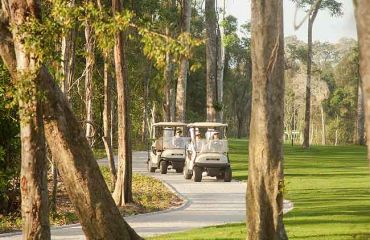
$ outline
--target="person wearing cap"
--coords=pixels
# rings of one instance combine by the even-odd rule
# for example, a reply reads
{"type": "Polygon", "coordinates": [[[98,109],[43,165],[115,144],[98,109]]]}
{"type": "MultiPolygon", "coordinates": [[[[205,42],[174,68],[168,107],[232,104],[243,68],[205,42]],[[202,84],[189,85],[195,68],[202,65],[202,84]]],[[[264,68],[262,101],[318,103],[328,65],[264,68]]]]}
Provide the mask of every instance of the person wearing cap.
{"type": "Polygon", "coordinates": [[[173,145],[177,147],[181,147],[183,143],[183,139],[181,138],[182,136],[182,130],[179,128],[176,129],[175,137],[173,139],[173,145]]]}
{"type": "Polygon", "coordinates": [[[176,129],[175,137],[182,137],[182,130],[179,128],[176,129]]]}
{"type": "Polygon", "coordinates": [[[221,134],[217,131],[216,130],[213,134],[212,138],[214,139],[212,140],[220,140],[220,136],[218,135],[221,134]]]}
{"type": "Polygon", "coordinates": [[[212,137],[212,141],[209,142],[209,147],[212,152],[217,152],[221,150],[222,148],[222,142],[220,140],[220,133],[218,131],[214,131],[212,137]]]}
{"type": "Polygon", "coordinates": [[[196,140],[200,140],[201,139],[201,135],[199,131],[196,131],[195,134],[195,138],[196,140]]]}
{"type": "Polygon", "coordinates": [[[201,134],[199,130],[199,128],[195,128],[195,133],[194,131],[195,139],[196,140],[200,140],[201,138],[201,134]]]}

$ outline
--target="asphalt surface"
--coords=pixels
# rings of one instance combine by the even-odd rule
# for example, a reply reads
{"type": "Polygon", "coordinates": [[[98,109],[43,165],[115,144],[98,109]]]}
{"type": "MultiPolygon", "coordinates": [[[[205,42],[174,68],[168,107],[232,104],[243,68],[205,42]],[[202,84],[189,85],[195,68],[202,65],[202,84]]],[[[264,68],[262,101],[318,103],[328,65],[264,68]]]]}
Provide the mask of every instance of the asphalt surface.
{"type": "MultiPolygon", "coordinates": [[[[184,204],[178,208],[166,210],[161,212],[144,214],[128,217],[124,219],[143,237],[174,232],[184,231],[189,229],[221,224],[245,221],[245,200],[246,184],[241,182],[235,181],[227,183],[221,181],[217,181],[214,177],[204,177],[201,183],[196,183],[191,180],[185,180],[182,174],[175,173],[175,170],[169,170],[166,175],[161,175],[158,171],[155,173],[148,173],[146,169],[146,162],[147,156],[146,152],[134,152],[133,157],[133,171],[155,177],[161,180],[174,192],[184,199],[184,204]]],[[[84,235],[79,224],[74,224],[61,227],[54,227],[51,229],[52,239],[85,239],[84,235]]],[[[21,239],[21,233],[0,234],[0,239],[21,239]]],[[[286,201],[284,204],[284,211],[287,212],[293,208],[293,203],[286,201]]],[[[108,160],[99,160],[99,164],[108,165],[108,160]]]]}

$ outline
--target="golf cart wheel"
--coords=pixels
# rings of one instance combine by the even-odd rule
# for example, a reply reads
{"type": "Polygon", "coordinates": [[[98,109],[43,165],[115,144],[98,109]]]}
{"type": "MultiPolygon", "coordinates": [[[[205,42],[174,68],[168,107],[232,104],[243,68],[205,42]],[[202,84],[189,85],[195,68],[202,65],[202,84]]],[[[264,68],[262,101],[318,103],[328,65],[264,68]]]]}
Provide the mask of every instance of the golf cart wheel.
{"type": "Polygon", "coordinates": [[[147,164],[148,164],[147,168],[148,166],[148,172],[154,173],[156,169],[156,167],[152,167],[152,164],[150,160],[149,160],[147,164]]]}
{"type": "Polygon", "coordinates": [[[163,160],[163,161],[160,162],[160,170],[161,174],[167,174],[167,162],[163,160]]]}
{"type": "Polygon", "coordinates": [[[229,167],[225,169],[224,178],[224,182],[230,182],[232,179],[232,171],[230,167],[229,167]]]}
{"type": "Polygon", "coordinates": [[[185,166],[183,172],[184,178],[189,180],[190,179],[192,178],[192,173],[190,173],[187,166],[185,166]]]}
{"type": "Polygon", "coordinates": [[[176,173],[182,173],[184,169],[185,168],[176,168],[176,173]]]}
{"type": "Polygon", "coordinates": [[[198,166],[194,166],[194,182],[201,182],[202,178],[202,168],[198,166]]]}
{"type": "Polygon", "coordinates": [[[220,180],[224,180],[225,176],[225,174],[223,173],[221,173],[215,177],[217,178],[215,179],[220,180]]]}

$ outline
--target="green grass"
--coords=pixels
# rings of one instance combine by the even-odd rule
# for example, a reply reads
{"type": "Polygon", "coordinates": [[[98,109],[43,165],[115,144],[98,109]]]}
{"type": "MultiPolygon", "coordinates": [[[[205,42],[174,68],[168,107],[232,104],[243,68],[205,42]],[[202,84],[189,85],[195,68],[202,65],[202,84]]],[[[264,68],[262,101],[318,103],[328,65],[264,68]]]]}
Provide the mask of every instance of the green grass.
{"type": "MultiPolygon", "coordinates": [[[[285,216],[284,221],[290,239],[319,240],[341,240],[354,239],[363,240],[370,239],[370,176],[366,156],[366,148],[359,146],[313,146],[306,151],[299,146],[291,146],[285,145],[285,171],[286,189],[285,198],[294,201],[295,208],[285,216]]],[[[183,233],[162,236],[153,239],[246,239],[245,223],[231,224],[221,226],[198,229],[183,233]]],[[[234,178],[241,180],[247,180],[247,140],[230,140],[230,157],[232,164],[234,178]]]]}

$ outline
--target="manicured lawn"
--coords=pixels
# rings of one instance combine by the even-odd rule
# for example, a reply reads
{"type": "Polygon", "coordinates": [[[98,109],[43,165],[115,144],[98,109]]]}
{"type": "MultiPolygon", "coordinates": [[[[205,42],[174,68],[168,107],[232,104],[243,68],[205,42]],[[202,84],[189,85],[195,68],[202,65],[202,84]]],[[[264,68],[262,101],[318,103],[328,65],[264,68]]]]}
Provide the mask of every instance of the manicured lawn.
{"type": "MultiPolygon", "coordinates": [[[[357,146],[313,146],[309,150],[305,150],[298,146],[293,147],[285,145],[285,165],[286,189],[285,198],[293,201],[295,206],[294,210],[285,215],[286,228],[290,239],[321,240],[341,240],[354,239],[363,240],[370,239],[370,171],[367,164],[365,147],[357,146]]],[[[158,237],[154,239],[246,239],[245,223],[241,223],[193,230],[189,232],[158,237]]],[[[247,140],[232,140],[230,145],[230,156],[232,163],[234,179],[247,180],[247,140]]]]}

